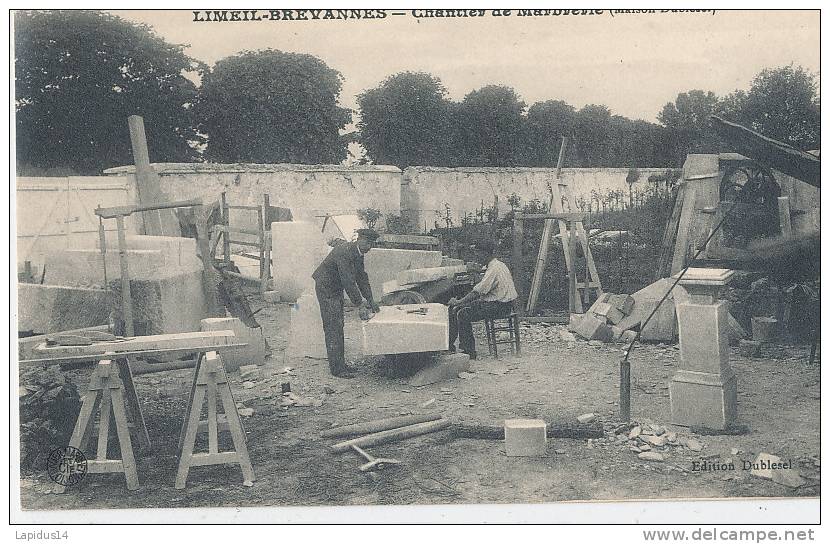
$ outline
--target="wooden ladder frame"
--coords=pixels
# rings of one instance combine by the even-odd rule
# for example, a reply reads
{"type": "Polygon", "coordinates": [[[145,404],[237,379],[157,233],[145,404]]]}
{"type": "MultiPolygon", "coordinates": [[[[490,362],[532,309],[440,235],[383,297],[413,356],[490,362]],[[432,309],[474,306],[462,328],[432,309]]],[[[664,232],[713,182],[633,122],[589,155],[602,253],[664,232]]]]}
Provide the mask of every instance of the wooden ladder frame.
{"type": "Polygon", "coordinates": [[[263,194],[263,201],[261,206],[243,205],[228,205],[226,192],[221,192],[221,216],[222,224],[215,225],[211,245],[211,254],[214,254],[221,238],[223,253],[223,261],[227,264],[231,264],[231,245],[238,245],[255,248],[258,252],[257,254],[244,253],[240,255],[259,261],[259,277],[253,277],[239,274],[240,279],[246,280],[258,283],[262,294],[269,289],[271,277],[271,260],[272,244],[270,231],[267,222],[270,212],[270,198],[269,194],[263,194]],[[230,225],[230,209],[253,211],[257,213],[257,229],[253,230],[234,227],[230,225]],[[233,233],[256,236],[256,242],[230,239],[233,233]]]}
{"type": "Polygon", "coordinates": [[[551,187],[551,195],[550,214],[522,214],[518,212],[514,215],[513,265],[514,275],[521,276],[522,246],[524,229],[523,224],[524,220],[545,219],[545,226],[540,244],[539,254],[525,308],[526,314],[531,314],[535,311],[545,270],[550,240],[553,236],[554,220],[558,224],[569,281],[569,313],[584,313],[584,307],[590,306],[590,290],[595,290],[597,298],[603,293],[601,283],[590,248],[583,222],[586,214],[571,212],[571,197],[568,185],[557,178],[551,187]],[[586,278],[581,282],[576,275],[576,245],[581,246],[586,262],[586,278]]]}

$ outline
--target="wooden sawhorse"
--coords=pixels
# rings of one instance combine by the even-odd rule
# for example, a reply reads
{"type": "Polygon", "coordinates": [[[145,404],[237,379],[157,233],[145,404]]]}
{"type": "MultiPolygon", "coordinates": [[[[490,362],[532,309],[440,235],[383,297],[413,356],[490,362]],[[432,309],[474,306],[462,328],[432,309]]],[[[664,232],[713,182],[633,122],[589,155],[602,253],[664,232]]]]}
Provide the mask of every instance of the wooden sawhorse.
{"type": "Polygon", "coordinates": [[[179,442],[179,464],[175,484],[177,490],[185,487],[189,471],[192,466],[199,466],[221,464],[240,464],[244,480],[242,485],[251,486],[254,480],[254,475],[248,452],[245,433],[227,378],[220,356],[215,352],[207,352],[204,357],[199,358],[196,369],[179,442]],[[235,450],[220,452],[218,448],[218,434],[220,430],[228,430],[231,434],[235,450]],[[198,433],[206,430],[208,434],[208,452],[194,453],[195,441],[198,433]],[[217,409],[217,400],[221,400],[225,418],[221,422],[217,409]],[[200,420],[205,398],[207,396],[207,421],[200,420]]]}
{"type": "MultiPolygon", "coordinates": [[[[199,353],[179,443],[179,466],[175,488],[183,489],[190,466],[236,463],[241,465],[245,485],[251,485],[254,479],[244,431],[218,351],[247,345],[236,342],[232,331],[211,331],[207,332],[148,336],[103,343],[91,346],[37,346],[35,352],[49,357],[19,361],[21,365],[63,364],[96,362],[69,445],[83,451],[92,437],[97,417],[98,433],[95,458],[87,461],[87,473],[124,473],[128,489],[135,490],[139,486],[128,415],[136,432],[139,444],[148,448],[151,444],[134,384],[130,363],[131,358],[150,355],[183,355],[187,353],[199,353]],[[225,452],[218,452],[218,434],[219,430],[230,430],[236,450],[225,452]],[[108,459],[107,454],[110,431],[113,421],[121,453],[121,459],[108,459]],[[196,434],[206,428],[209,435],[209,452],[193,454],[196,434]],[[207,421],[200,420],[205,397],[208,401],[207,421]],[[217,411],[217,395],[221,400],[224,416],[222,422],[217,411]]],[[[65,486],[57,485],[55,492],[65,492],[65,486]]]]}

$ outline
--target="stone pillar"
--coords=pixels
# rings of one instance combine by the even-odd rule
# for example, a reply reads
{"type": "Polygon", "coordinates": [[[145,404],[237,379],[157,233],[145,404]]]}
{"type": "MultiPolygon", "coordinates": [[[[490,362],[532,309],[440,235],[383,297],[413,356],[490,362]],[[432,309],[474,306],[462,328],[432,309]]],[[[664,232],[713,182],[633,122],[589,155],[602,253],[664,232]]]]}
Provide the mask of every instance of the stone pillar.
{"type": "Polygon", "coordinates": [[[700,426],[722,430],[734,424],[737,416],[737,379],[729,364],[728,322],[729,318],[728,302],[717,300],[721,290],[732,278],[734,271],[725,269],[690,268],[679,283],[689,294],[689,300],[676,305],[679,328],[681,363],[669,386],[672,422],[684,426],[700,426]]]}

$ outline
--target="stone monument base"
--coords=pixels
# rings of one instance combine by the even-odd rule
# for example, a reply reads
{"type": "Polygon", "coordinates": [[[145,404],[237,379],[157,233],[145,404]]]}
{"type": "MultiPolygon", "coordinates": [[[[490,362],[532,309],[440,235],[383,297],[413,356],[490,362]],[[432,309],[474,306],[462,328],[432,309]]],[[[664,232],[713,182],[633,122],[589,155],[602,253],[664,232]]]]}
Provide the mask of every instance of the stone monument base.
{"type": "Polygon", "coordinates": [[[730,371],[721,375],[717,374],[680,370],[675,375],[669,385],[672,424],[684,426],[699,426],[719,430],[723,430],[735,423],[737,418],[737,376],[730,371]]]}

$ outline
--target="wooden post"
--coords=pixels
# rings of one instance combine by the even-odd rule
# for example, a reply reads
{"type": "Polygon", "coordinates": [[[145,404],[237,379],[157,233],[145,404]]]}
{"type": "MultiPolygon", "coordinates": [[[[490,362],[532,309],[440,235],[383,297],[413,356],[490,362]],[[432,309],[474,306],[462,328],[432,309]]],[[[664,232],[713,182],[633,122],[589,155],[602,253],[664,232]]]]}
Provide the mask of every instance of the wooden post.
{"type": "MultiPolygon", "coordinates": [[[[218,272],[215,268],[211,255],[208,233],[207,232],[207,217],[204,206],[198,206],[194,208],[194,213],[197,235],[196,240],[203,267],[202,283],[207,305],[207,313],[209,317],[225,317],[225,310],[223,305],[219,301],[217,285],[221,278],[218,272]]],[[[223,236],[223,240],[227,240],[227,231],[223,236]]]]}
{"type": "MultiPolygon", "coordinates": [[[[169,200],[162,191],[158,174],[151,168],[143,118],[136,115],[128,116],[128,122],[135,168],[136,187],[139,205],[146,205],[161,204],[169,200]]],[[[178,220],[173,210],[155,210],[142,212],[144,233],[150,235],[159,235],[180,237],[182,233],[178,220]]]]}
{"type": "MultiPolygon", "coordinates": [[[[630,362],[625,359],[620,362],[620,391],[619,395],[620,415],[620,419],[624,422],[630,421],[630,362]]],[[[630,344],[628,349],[631,349],[630,344]]]]}
{"type": "MultiPolygon", "coordinates": [[[[549,247],[550,240],[553,235],[554,219],[546,219],[545,222],[537,261],[527,302],[526,310],[527,314],[532,314],[536,307],[539,293],[544,274],[549,247]]],[[[551,198],[549,208],[549,213],[562,213],[561,198],[558,181],[560,179],[568,138],[563,136],[559,152],[554,183],[551,187],[551,198]]]]}
{"type": "MultiPolygon", "coordinates": [[[[230,245],[229,232],[225,229],[222,233],[223,251],[223,262],[229,265],[231,261],[230,254],[230,245]]],[[[221,210],[223,226],[230,227],[229,212],[229,207],[227,201],[226,192],[221,192],[221,210]]]]}
{"type": "MultiPolygon", "coordinates": [[[[520,212],[515,210],[513,221],[513,239],[512,258],[513,269],[512,273],[517,286],[522,290],[525,288],[525,284],[523,270],[523,220],[520,212]]],[[[524,305],[519,305],[519,311],[523,313],[524,309],[524,305]]]]}
{"type": "Polygon", "coordinates": [[[118,246],[121,280],[122,315],[125,323],[125,335],[130,337],[134,336],[134,329],[131,293],[128,260],[126,246],[126,238],[124,221],[124,217],[120,215],[116,217],[117,226],[118,246]]]}
{"type": "Polygon", "coordinates": [[[778,209],[780,230],[782,236],[791,236],[792,234],[791,209],[790,204],[790,199],[787,197],[778,197],[778,209]]]}
{"type": "Polygon", "coordinates": [[[267,288],[267,285],[265,281],[266,273],[265,271],[268,264],[265,260],[265,239],[266,235],[265,230],[265,217],[267,213],[267,195],[263,195],[263,206],[257,215],[258,235],[259,269],[260,291],[263,295],[267,288]]]}

